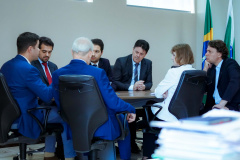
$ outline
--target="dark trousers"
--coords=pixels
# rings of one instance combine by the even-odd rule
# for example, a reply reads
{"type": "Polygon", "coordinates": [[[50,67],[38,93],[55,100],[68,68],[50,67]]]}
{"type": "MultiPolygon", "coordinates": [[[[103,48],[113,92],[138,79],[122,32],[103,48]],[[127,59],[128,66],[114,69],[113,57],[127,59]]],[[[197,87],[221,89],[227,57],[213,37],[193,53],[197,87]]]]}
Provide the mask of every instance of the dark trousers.
{"type": "MultiPolygon", "coordinates": [[[[157,128],[152,128],[156,131],[150,131],[150,126],[147,125],[146,129],[145,127],[145,132],[143,134],[143,156],[145,157],[152,158],[151,156],[154,152],[154,151],[158,146],[159,148],[158,144],[155,143],[158,138],[159,132],[160,134],[161,129],[157,128]]],[[[152,120],[154,116],[151,110],[151,107],[148,107],[148,116],[150,121],[152,120]]],[[[153,104],[157,102],[151,101],[150,101],[146,104],[153,104]]],[[[163,121],[157,118],[155,118],[154,121],[163,121]]],[[[143,118],[143,120],[147,121],[146,120],[146,114],[143,118]]]]}
{"type": "MultiPolygon", "coordinates": [[[[140,117],[145,117],[145,113],[143,109],[136,109],[136,120],[134,122],[130,123],[129,122],[129,127],[131,138],[131,146],[133,147],[135,144],[136,135],[137,127],[137,123],[135,123],[139,120],[139,116],[140,117]]],[[[144,119],[146,118],[142,118],[144,119]]]]}
{"type": "MultiPolygon", "coordinates": [[[[142,108],[140,109],[136,109],[136,120],[134,122],[130,123],[129,122],[129,127],[131,138],[131,146],[133,147],[135,144],[136,134],[137,128],[140,126],[137,126],[137,122],[139,119],[139,117],[142,117],[143,121],[144,122],[140,124],[146,124],[146,114],[144,109],[142,108]]],[[[156,103],[158,103],[152,100],[151,100],[147,102],[146,101],[146,105],[150,105],[156,103]]],[[[142,125],[144,126],[139,127],[141,128],[145,128],[147,126],[142,125]]]]}
{"type": "Polygon", "coordinates": [[[154,151],[158,146],[155,142],[158,138],[158,134],[155,134],[146,132],[144,133],[143,134],[143,156],[145,157],[152,158],[151,156],[154,152],[154,151]]]}

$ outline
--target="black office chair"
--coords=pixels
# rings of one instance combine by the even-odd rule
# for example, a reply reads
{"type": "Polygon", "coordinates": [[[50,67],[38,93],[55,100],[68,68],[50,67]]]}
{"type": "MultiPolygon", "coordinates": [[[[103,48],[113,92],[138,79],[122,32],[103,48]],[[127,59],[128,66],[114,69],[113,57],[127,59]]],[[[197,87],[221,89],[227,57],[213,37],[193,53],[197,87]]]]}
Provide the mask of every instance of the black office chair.
{"type": "MultiPolygon", "coordinates": [[[[180,78],[178,85],[170,102],[169,107],[169,112],[173,114],[177,119],[180,119],[189,117],[198,116],[200,111],[201,110],[203,106],[202,102],[205,91],[205,88],[207,83],[207,79],[206,72],[201,70],[188,70],[183,72],[180,78]]],[[[144,135],[150,134],[154,134],[156,137],[159,133],[160,129],[151,127],[150,124],[151,121],[158,120],[156,117],[159,112],[161,112],[162,107],[156,104],[151,104],[143,106],[145,110],[146,115],[147,123],[148,124],[146,129],[144,129],[144,135]],[[151,109],[151,107],[156,107],[160,109],[154,114],[152,114],[151,109]]]]}
{"type": "MultiPolygon", "coordinates": [[[[97,129],[108,120],[108,114],[103,100],[97,84],[94,77],[86,75],[63,75],[59,77],[59,88],[61,108],[61,114],[63,118],[70,126],[72,133],[73,141],[73,145],[76,152],[83,153],[89,152],[89,159],[97,159],[97,151],[104,150],[107,141],[94,137],[94,134],[97,129]]],[[[123,125],[118,117],[118,115],[116,116],[119,122],[120,127],[122,132],[120,137],[115,140],[123,140],[127,134],[126,123],[126,113],[123,125]]]]}
{"type": "Polygon", "coordinates": [[[186,118],[189,117],[198,116],[200,111],[203,107],[202,101],[204,95],[207,82],[207,79],[206,72],[201,70],[187,70],[189,71],[184,71],[181,76],[178,86],[175,92],[169,105],[169,111],[178,119],[186,118]]]}
{"type": "MultiPolygon", "coordinates": [[[[36,143],[40,140],[38,139],[33,139],[23,136],[19,133],[17,129],[11,129],[11,127],[13,123],[21,114],[21,112],[18,105],[12,96],[10,91],[7,85],[4,77],[2,73],[0,73],[0,145],[2,146],[10,144],[19,144],[20,154],[15,157],[12,159],[17,160],[19,155],[20,160],[26,160],[26,154],[31,154],[39,151],[43,151],[44,149],[45,148],[38,149],[40,150],[35,150],[26,152],[26,148],[27,144],[32,144],[36,143]]],[[[51,109],[52,108],[46,107],[41,107],[37,108],[29,109],[28,112],[37,122],[41,129],[42,132],[40,137],[48,135],[51,132],[62,132],[63,128],[60,124],[55,124],[47,125],[50,127],[46,127],[48,115],[51,109]],[[37,109],[42,109],[46,110],[46,114],[44,124],[40,124],[42,123],[30,112],[37,109]]]]}
{"type": "MultiPolygon", "coordinates": [[[[201,110],[203,106],[202,101],[205,91],[207,80],[206,72],[201,70],[188,70],[183,72],[180,78],[178,85],[170,102],[169,107],[169,112],[173,114],[177,119],[180,119],[189,117],[198,116],[200,111],[201,110]]],[[[149,122],[156,119],[156,115],[160,112],[162,107],[158,105],[146,105],[144,106],[143,106],[147,114],[146,114],[148,122],[149,122]],[[158,112],[150,118],[149,115],[149,110],[151,106],[159,108],[158,112]]]]}

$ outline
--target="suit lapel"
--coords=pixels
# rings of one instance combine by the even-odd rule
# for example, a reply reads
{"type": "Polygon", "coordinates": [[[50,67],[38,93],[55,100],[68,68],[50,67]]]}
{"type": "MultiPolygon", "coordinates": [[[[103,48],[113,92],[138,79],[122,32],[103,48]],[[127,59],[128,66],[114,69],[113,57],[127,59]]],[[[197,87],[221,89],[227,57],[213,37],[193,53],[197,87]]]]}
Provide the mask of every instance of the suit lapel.
{"type": "Polygon", "coordinates": [[[42,67],[42,66],[39,61],[34,61],[37,63],[35,63],[37,68],[40,72],[41,75],[48,84],[48,81],[44,71],[42,67]]]}
{"type": "Polygon", "coordinates": [[[54,67],[48,60],[48,66],[51,73],[51,75],[54,71],[54,67]]]}
{"type": "Polygon", "coordinates": [[[145,72],[146,74],[146,70],[147,68],[145,59],[144,58],[141,62],[140,74],[139,79],[139,80],[143,80],[145,78],[142,76],[146,75],[145,72]]]}
{"type": "Polygon", "coordinates": [[[104,68],[104,66],[101,58],[99,59],[98,68],[104,68]]]}
{"type": "Polygon", "coordinates": [[[208,75],[208,80],[207,84],[212,93],[210,94],[213,94],[215,89],[216,74],[216,69],[215,71],[216,66],[214,65],[208,70],[207,77],[208,75]]]}
{"type": "Polygon", "coordinates": [[[214,81],[212,82],[214,90],[215,90],[216,76],[216,66],[214,66],[213,71],[211,72],[213,72],[212,76],[214,77],[210,79],[214,79],[214,81]]]}
{"type": "Polygon", "coordinates": [[[126,66],[127,64],[126,68],[128,68],[128,75],[131,79],[133,72],[132,59],[132,55],[129,55],[127,59],[127,63],[126,66]]]}
{"type": "MultiPolygon", "coordinates": [[[[220,69],[219,77],[218,82],[219,82],[221,81],[222,77],[222,72],[223,74],[225,67],[226,69],[225,65],[226,59],[225,60],[224,59],[220,69]]],[[[219,83],[218,83],[218,84],[219,84],[219,83]]]]}

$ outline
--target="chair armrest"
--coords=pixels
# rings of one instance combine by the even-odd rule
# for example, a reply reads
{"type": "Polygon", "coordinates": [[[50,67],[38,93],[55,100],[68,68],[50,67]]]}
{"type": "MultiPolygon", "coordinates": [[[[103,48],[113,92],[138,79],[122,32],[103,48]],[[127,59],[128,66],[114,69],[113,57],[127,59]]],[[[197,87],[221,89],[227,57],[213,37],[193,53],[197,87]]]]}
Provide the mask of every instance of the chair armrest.
{"type": "Polygon", "coordinates": [[[155,132],[157,131],[150,126],[150,122],[156,119],[157,114],[162,110],[162,106],[158,104],[147,104],[149,105],[144,105],[143,107],[145,111],[147,124],[149,129],[153,132],[155,132]],[[154,107],[159,108],[157,112],[154,114],[153,113],[153,117],[150,117],[150,113],[148,112],[151,112],[150,107],[154,107]]]}
{"type": "Polygon", "coordinates": [[[27,111],[30,116],[36,121],[40,128],[42,133],[44,133],[46,130],[46,126],[48,118],[51,108],[52,107],[38,107],[36,108],[28,109],[27,111]],[[39,110],[39,109],[44,110],[46,110],[46,113],[44,119],[44,123],[42,124],[36,116],[31,113],[32,111],[39,110]]]}
{"type": "Polygon", "coordinates": [[[162,106],[156,103],[157,104],[151,104],[143,105],[143,107],[144,109],[149,107],[153,107],[162,108],[162,106]]]}
{"type": "Polygon", "coordinates": [[[158,113],[162,110],[162,106],[158,104],[147,104],[149,105],[144,105],[143,107],[145,111],[147,122],[149,126],[149,122],[155,119],[158,113]],[[154,114],[154,115],[150,120],[149,111],[150,107],[155,107],[160,109],[154,114]]]}
{"type": "Polygon", "coordinates": [[[116,114],[116,117],[118,121],[121,131],[121,133],[120,137],[119,137],[115,140],[124,140],[127,135],[129,131],[127,127],[127,122],[128,124],[127,117],[127,116],[129,112],[125,111],[124,112],[120,112],[116,114]],[[123,114],[124,116],[123,122],[121,121],[119,117],[121,117],[119,116],[123,114]]]}

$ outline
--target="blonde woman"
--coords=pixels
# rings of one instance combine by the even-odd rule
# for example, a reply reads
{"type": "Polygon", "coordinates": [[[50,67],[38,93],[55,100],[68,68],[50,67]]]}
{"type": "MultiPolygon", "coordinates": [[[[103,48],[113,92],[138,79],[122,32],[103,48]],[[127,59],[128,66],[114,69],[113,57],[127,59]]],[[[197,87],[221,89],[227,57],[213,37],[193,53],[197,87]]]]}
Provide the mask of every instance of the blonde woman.
{"type": "MultiPolygon", "coordinates": [[[[171,49],[173,64],[174,67],[168,70],[167,74],[166,74],[164,79],[160,82],[155,90],[155,96],[158,98],[164,98],[166,99],[162,102],[157,104],[163,107],[161,111],[157,114],[157,118],[158,118],[165,121],[177,121],[177,118],[169,112],[168,107],[174,93],[176,89],[181,76],[182,72],[186,70],[195,70],[192,66],[193,62],[194,64],[194,59],[192,51],[189,45],[187,44],[177,44],[171,49]]],[[[154,107],[151,108],[154,114],[157,112],[158,108],[154,107]]]]}
{"type": "MultiPolygon", "coordinates": [[[[171,50],[173,63],[173,68],[169,69],[164,79],[160,82],[155,90],[155,96],[158,98],[165,98],[163,102],[157,104],[163,107],[161,111],[158,113],[156,117],[160,120],[167,121],[177,121],[178,119],[173,115],[169,112],[168,108],[171,100],[176,89],[181,76],[182,72],[186,70],[195,70],[192,66],[193,62],[194,64],[194,59],[192,51],[189,45],[187,44],[178,44],[174,46],[173,46],[171,50]]],[[[155,141],[157,137],[153,135],[147,134],[149,135],[144,135],[143,148],[143,160],[148,159],[146,158],[151,157],[152,152],[153,153],[156,146],[155,141]]],[[[160,109],[155,107],[150,107],[154,115],[155,113],[160,109]]]]}

